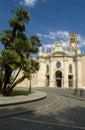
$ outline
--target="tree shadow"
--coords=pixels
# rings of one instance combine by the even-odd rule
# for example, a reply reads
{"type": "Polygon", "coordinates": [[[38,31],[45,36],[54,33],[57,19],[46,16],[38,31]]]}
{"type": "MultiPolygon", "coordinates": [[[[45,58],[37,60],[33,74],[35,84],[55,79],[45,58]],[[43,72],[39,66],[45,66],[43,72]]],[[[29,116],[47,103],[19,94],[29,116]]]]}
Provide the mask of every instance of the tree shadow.
{"type": "MultiPolygon", "coordinates": [[[[10,116],[11,123],[14,119],[15,121],[16,122],[15,118],[16,119],[18,118],[21,119],[17,122],[22,124],[22,126],[23,126],[25,122],[25,124],[29,130],[55,130],[59,129],[60,130],[68,130],[66,129],[73,130],[78,130],[78,126],[79,127],[85,128],[85,106],[83,107],[77,106],[79,107],[73,107],[65,108],[62,110],[56,111],[54,112],[52,111],[53,107],[52,108],[50,111],[49,107],[47,111],[41,111],[37,112],[35,111],[35,107],[36,107],[40,104],[36,104],[34,108],[29,106],[33,104],[31,104],[30,102],[28,108],[26,108],[25,109],[24,104],[20,106],[20,105],[14,107],[14,106],[7,108],[9,107],[4,107],[0,109],[0,120],[1,119],[5,119],[6,122],[10,116]],[[30,127],[30,125],[32,125],[32,129],[30,127]],[[3,114],[1,114],[1,113],[5,113],[3,114]]],[[[16,127],[19,128],[15,130],[17,130],[20,128],[16,127]]],[[[57,108],[58,107],[54,108],[57,109],[57,108]]],[[[81,128],[80,130],[82,130],[81,128]]]]}
{"type": "MultiPolygon", "coordinates": [[[[9,127],[9,124],[11,121],[12,125],[12,126],[11,125],[9,130],[13,129],[11,127],[15,127],[14,128],[14,130],[33,130],[81,130],[85,129],[85,108],[84,101],[82,102],[83,104],[83,106],[79,105],[74,107],[69,105],[69,107],[66,107],[62,109],[59,109],[57,105],[50,107],[47,108],[45,112],[43,108],[42,110],[36,112],[36,108],[41,107],[44,101],[45,103],[45,100],[27,103],[6,107],[1,107],[0,110],[0,123],[1,123],[1,119],[5,120],[4,121],[4,125],[7,121],[9,127]],[[17,122],[17,126],[15,129],[16,124],[17,122]]],[[[58,92],[59,95],[69,98],[74,99],[76,99],[75,102],[78,100],[82,101],[83,100],[79,98],[79,100],[74,94],[73,96],[73,91],[66,90],[62,90],[64,91],[58,92]]],[[[1,129],[1,124],[0,125],[0,130],[8,130],[5,128],[6,129],[1,129]]],[[[50,99],[52,99],[54,97],[51,95],[50,99]]],[[[50,100],[51,103],[54,100],[50,100]]],[[[71,103],[69,102],[68,102],[69,104],[71,103]]],[[[56,93],[57,95],[57,92],[55,92],[56,93]]]]}

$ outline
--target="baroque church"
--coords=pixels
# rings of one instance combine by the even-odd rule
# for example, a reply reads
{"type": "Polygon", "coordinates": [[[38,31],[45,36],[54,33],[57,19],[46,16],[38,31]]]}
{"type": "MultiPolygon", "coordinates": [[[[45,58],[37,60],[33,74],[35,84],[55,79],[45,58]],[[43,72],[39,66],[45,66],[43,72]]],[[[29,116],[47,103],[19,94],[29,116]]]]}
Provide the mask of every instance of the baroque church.
{"type": "Polygon", "coordinates": [[[42,47],[40,47],[38,56],[34,58],[40,63],[40,68],[38,72],[32,76],[32,79],[30,80],[32,81],[25,80],[19,85],[22,86],[29,87],[30,83],[31,82],[31,86],[34,87],[50,87],[67,88],[85,88],[85,56],[83,53],[82,55],[78,45],[78,35],[76,34],[70,34],[69,37],[69,48],[67,51],[65,47],[63,47],[63,42],[57,42],[55,43],[55,47],[51,48],[51,50],[52,51],[48,52],[45,47],[44,53],[42,50],[42,47]]]}

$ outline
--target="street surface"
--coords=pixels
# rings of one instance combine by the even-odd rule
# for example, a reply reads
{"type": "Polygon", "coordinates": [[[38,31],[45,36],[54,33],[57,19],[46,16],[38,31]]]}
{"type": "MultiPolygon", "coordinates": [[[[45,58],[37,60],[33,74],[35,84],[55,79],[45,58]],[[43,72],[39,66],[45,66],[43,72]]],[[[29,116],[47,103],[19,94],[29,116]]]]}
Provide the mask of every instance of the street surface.
{"type": "MultiPolygon", "coordinates": [[[[55,105],[48,107],[47,108],[37,112],[28,112],[21,114],[4,118],[0,119],[0,130],[85,130],[85,97],[81,97],[75,96],[72,90],[61,89],[51,88],[38,88],[35,90],[40,90],[45,92],[47,93],[49,98],[44,99],[39,101],[30,103],[29,105],[31,106],[33,104],[34,106],[32,107],[39,107],[43,102],[47,102],[47,103],[51,101],[51,98],[55,96],[55,100],[58,96],[59,100],[55,105]]],[[[19,105],[19,108],[24,106],[26,105],[27,107],[27,104],[22,104],[24,105],[19,105]]]]}

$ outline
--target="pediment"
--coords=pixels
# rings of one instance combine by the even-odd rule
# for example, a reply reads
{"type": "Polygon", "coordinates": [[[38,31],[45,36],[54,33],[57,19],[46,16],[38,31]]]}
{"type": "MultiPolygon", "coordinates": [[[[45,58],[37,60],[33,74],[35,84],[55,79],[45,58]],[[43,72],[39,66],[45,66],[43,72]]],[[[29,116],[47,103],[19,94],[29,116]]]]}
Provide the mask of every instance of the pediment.
{"type": "Polygon", "coordinates": [[[53,53],[52,52],[52,56],[62,56],[67,54],[63,51],[58,51],[53,53]]]}

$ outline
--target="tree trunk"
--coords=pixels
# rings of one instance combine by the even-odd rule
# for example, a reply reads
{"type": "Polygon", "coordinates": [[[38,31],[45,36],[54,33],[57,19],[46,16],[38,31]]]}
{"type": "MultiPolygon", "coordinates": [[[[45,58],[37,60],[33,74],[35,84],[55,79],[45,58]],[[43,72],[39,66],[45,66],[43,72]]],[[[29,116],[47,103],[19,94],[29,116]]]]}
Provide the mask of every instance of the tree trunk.
{"type": "Polygon", "coordinates": [[[21,66],[15,77],[11,83],[11,87],[17,78],[20,72],[22,67],[21,66]]]}
{"type": "Polygon", "coordinates": [[[4,96],[8,96],[10,93],[9,94],[10,86],[10,78],[12,73],[12,69],[8,66],[6,65],[5,69],[5,73],[4,76],[5,74],[4,79],[4,83],[2,89],[2,93],[4,96]]]}
{"type": "Polygon", "coordinates": [[[5,71],[5,76],[4,83],[4,87],[5,87],[8,85],[6,84],[10,84],[10,78],[12,73],[12,69],[7,65],[6,64],[5,71]]]}
{"type": "Polygon", "coordinates": [[[22,82],[25,78],[25,76],[23,76],[15,82],[11,87],[12,90],[17,84],[18,84],[22,82]]]}

